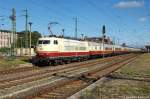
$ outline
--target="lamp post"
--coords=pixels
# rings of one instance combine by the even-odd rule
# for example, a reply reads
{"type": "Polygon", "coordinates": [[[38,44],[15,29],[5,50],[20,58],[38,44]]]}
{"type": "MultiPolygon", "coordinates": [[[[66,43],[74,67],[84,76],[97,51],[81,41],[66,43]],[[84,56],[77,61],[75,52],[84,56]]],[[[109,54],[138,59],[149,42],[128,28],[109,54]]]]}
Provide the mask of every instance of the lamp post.
{"type": "Polygon", "coordinates": [[[30,45],[29,43],[30,49],[30,57],[31,55],[31,27],[33,23],[31,22],[28,23],[30,27],[30,32],[29,39],[30,45]]]}

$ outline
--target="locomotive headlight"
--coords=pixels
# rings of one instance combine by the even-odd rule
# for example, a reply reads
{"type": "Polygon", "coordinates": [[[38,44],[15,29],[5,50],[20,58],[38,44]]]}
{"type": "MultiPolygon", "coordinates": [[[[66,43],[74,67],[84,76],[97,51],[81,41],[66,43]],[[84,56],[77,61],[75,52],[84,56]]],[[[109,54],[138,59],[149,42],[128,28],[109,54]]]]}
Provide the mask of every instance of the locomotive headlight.
{"type": "Polygon", "coordinates": [[[39,48],[39,50],[43,50],[43,48],[39,48]]]}

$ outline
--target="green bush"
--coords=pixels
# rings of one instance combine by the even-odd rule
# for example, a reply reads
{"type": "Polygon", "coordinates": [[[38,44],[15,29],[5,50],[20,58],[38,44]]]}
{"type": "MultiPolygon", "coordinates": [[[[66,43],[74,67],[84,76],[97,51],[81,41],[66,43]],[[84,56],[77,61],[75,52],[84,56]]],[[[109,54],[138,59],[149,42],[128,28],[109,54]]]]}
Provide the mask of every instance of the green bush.
{"type": "Polygon", "coordinates": [[[7,53],[10,49],[11,48],[3,47],[1,49],[0,47],[0,52],[3,53],[7,53]]]}

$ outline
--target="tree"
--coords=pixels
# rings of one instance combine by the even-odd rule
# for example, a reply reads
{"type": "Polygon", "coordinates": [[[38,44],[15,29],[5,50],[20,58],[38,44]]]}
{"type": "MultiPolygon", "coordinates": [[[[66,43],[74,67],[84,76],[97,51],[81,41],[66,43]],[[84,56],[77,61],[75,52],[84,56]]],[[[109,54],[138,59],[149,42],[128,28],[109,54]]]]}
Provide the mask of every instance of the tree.
{"type": "MultiPolygon", "coordinates": [[[[26,39],[26,32],[25,31],[22,31],[17,33],[18,35],[17,34],[18,38],[17,40],[16,44],[17,42],[17,47],[21,48],[20,47],[26,48],[25,47],[25,45],[26,41],[25,43],[26,39]]],[[[36,45],[38,38],[42,37],[41,36],[41,32],[40,34],[38,31],[35,31],[31,32],[31,40],[32,38],[31,42],[32,40],[31,44],[32,46],[36,46],[36,45]]],[[[29,30],[28,32],[28,38],[29,36],[29,30]]],[[[29,37],[28,39],[28,44],[29,42],[29,37]]],[[[29,48],[29,43],[28,46],[29,48]]]]}
{"type": "Polygon", "coordinates": [[[11,48],[6,47],[2,47],[1,49],[0,47],[0,52],[5,53],[11,50],[9,49],[11,48]]]}
{"type": "Polygon", "coordinates": [[[37,31],[33,31],[31,35],[32,37],[31,36],[32,40],[31,45],[35,46],[36,45],[38,40],[41,36],[41,34],[37,31]]]}

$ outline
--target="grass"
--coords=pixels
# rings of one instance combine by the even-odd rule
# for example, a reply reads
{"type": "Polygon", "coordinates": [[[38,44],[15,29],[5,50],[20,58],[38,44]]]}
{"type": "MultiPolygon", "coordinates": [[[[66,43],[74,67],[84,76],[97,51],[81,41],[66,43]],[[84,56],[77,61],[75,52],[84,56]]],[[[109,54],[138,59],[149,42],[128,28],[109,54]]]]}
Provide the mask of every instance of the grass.
{"type": "MultiPolygon", "coordinates": [[[[90,90],[86,91],[82,94],[81,99],[114,99],[118,99],[125,98],[123,99],[129,98],[129,99],[133,97],[136,99],[141,97],[143,99],[149,99],[150,97],[150,84],[149,82],[139,81],[132,80],[128,80],[122,79],[124,80],[118,79],[111,79],[106,82],[96,87],[92,90],[90,90]]],[[[147,76],[150,77],[150,54],[143,54],[133,62],[129,64],[128,64],[115,72],[116,73],[111,73],[117,75],[122,75],[126,77],[133,77],[138,75],[139,77],[143,77],[147,76]]]]}
{"type": "Polygon", "coordinates": [[[0,70],[6,69],[15,68],[19,66],[21,64],[29,63],[28,59],[29,61],[29,58],[27,57],[18,57],[16,58],[1,58],[0,61],[0,70]]]}
{"type": "Polygon", "coordinates": [[[145,83],[144,81],[142,85],[141,82],[124,81],[114,80],[116,81],[112,81],[108,82],[96,87],[92,90],[88,90],[84,92],[80,98],[81,99],[112,99],[110,98],[116,99],[120,99],[119,97],[129,96],[127,97],[135,96],[146,97],[150,95],[150,83],[145,83]]]}
{"type": "Polygon", "coordinates": [[[118,73],[128,76],[133,76],[140,75],[145,76],[143,75],[150,76],[150,54],[144,54],[141,56],[132,63],[125,66],[118,70],[117,73],[118,73]]]}

